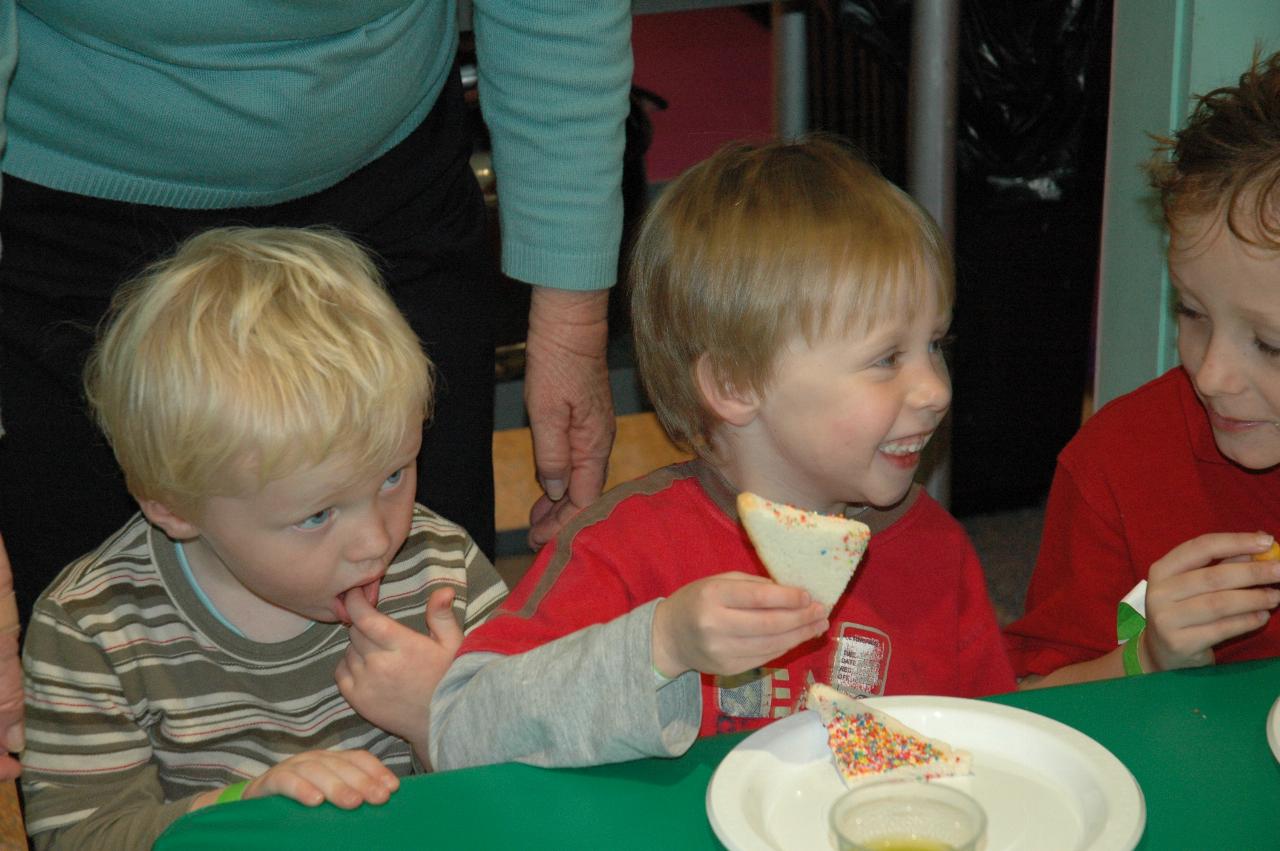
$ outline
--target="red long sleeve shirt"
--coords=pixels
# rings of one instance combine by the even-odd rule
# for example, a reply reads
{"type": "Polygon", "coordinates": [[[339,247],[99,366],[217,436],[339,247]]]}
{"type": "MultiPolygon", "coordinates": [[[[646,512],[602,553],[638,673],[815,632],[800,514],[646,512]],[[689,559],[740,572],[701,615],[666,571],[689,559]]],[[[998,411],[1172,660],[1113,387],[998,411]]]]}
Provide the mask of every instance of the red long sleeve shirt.
{"type": "MultiPolygon", "coordinates": [[[[902,514],[874,535],[851,583],[831,614],[829,635],[805,643],[759,669],[728,679],[703,674],[701,736],[752,729],[795,711],[809,681],[830,682],[840,665],[848,690],[884,694],[936,694],[971,697],[1011,690],[1014,684],[979,562],[961,526],[921,490],[902,514]]],[[[608,621],[697,579],[733,570],[767,576],[736,516],[733,493],[700,461],[661,470],[612,491],[579,515],[555,543],[548,545],[497,614],[467,637],[460,652],[520,653],[591,625],[608,621]]]]}

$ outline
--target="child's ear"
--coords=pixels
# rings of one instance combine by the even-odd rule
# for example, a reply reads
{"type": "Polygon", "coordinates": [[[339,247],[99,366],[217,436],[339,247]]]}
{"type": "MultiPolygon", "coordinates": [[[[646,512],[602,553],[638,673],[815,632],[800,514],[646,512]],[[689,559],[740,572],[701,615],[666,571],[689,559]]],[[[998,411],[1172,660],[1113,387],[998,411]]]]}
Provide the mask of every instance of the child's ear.
{"type": "Polygon", "coordinates": [[[734,426],[745,426],[753,420],[758,412],[760,401],[755,391],[741,389],[730,380],[717,374],[706,353],[699,357],[695,367],[695,375],[699,389],[705,403],[720,420],[734,426]]]}
{"type": "Polygon", "coordinates": [[[177,541],[191,540],[199,536],[201,532],[192,524],[183,518],[167,505],[159,501],[151,499],[140,499],[139,505],[143,513],[151,523],[161,529],[171,539],[177,541]]]}

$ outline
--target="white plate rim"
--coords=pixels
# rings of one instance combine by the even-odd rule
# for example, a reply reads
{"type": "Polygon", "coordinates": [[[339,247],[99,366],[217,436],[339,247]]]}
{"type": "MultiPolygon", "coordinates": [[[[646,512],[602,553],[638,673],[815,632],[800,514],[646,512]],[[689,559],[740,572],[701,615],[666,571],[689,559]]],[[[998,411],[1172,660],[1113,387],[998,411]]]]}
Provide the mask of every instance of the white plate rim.
{"type": "MultiPolygon", "coordinates": [[[[892,713],[895,707],[924,705],[931,710],[958,710],[975,711],[1028,724],[1068,743],[1098,767],[1105,768],[1112,776],[1115,788],[1108,788],[1108,794],[1118,793],[1121,797],[1114,800],[1116,812],[1130,812],[1135,815],[1130,822],[1116,822],[1107,826],[1087,851],[1131,851],[1140,841],[1145,829],[1146,817],[1145,799],[1141,788],[1128,768],[1111,752],[1086,734],[1068,725],[1038,713],[1012,706],[967,698],[913,695],[864,698],[870,705],[892,713]]],[[[725,787],[730,785],[722,768],[739,752],[768,749],[775,741],[791,735],[793,728],[817,721],[817,712],[805,711],[783,718],[756,731],[737,744],[720,762],[706,788],[706,812],[714,833],[729,851],[753,851],[750,847],[737,844],[739,837],[734,828],[718,816],[717,799],[724,796],[725,787]]],[[[1273,715],[1280,711],[1273,707],[1273,715]]]]}
{"type": "Polygon", "coordinates": [[[1268,714],[1266,733],[1268,742],[1271,750],[1276,760],[1280,763],[1280,697],[1277,697],[1268,714]]]}

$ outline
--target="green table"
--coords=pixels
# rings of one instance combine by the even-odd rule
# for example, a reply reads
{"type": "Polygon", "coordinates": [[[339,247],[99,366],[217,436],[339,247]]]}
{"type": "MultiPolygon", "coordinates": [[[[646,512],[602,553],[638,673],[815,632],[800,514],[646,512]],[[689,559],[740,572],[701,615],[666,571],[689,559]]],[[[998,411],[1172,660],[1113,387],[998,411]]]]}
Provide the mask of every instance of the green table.
{"type": "MultiPolygon", "coordinates": [[[[719,847],[705,815],[705,789],[718,762],[744,737],[740,735],[700,740],[684,757],[582,769],[547,770],[518,765],[501,765],[409,778],[387,805],[348,812],[326,805],[313,810],[279,797],[211,807],[181,818],[155,844],[156,851],[219,848],[319,851],[326,848],[559,849],[714,849],[719,847]]],[[[1147,807],[1147,825],[1140,849],[1280,849],[1280,767],[1266,742],[1266,715],[1280,693],[1280,659],[996,696],[989,700],[1053,717],[1090,735],[1126,764],[1142,787],[1147,807]]]]}

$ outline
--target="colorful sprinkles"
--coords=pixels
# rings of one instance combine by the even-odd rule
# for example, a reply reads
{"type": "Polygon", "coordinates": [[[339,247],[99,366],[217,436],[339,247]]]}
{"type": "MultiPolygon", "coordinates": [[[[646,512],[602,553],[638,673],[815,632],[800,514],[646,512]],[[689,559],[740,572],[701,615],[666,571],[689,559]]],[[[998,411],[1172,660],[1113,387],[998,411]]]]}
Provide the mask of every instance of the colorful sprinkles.
{"type": "Polygon", "coordinates": [[[827,725],[829,746],[834,755],[837,767],[846,780],[869,774],[880,774],[905,766],[925,766],[947,760],[946,754],[931,743],[915,737],[892,731],[870,713],[859,713],[851,716],[836,708],[832,721],[827,725]]]}

